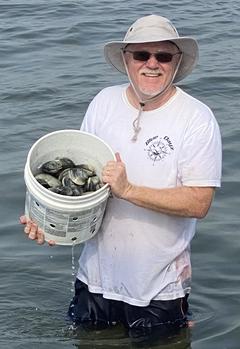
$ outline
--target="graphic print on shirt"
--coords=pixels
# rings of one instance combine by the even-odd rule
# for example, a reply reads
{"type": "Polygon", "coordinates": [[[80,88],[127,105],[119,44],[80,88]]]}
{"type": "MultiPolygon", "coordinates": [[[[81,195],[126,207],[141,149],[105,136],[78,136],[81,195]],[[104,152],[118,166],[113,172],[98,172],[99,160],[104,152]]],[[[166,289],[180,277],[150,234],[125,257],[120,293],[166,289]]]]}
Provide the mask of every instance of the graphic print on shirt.
{"type": "Polygon", "coordinates": [[[154,136],[150,138],[145,142],[146,147],[144,150],[146,151],[149,158],[149,159],[153,161],[153,166],[157,160],[158,161],[162,160],[166,157],[169,156],[174,149],[174,147],[169,137],[167,136],[162,137],[156,136],[154,136]]]}

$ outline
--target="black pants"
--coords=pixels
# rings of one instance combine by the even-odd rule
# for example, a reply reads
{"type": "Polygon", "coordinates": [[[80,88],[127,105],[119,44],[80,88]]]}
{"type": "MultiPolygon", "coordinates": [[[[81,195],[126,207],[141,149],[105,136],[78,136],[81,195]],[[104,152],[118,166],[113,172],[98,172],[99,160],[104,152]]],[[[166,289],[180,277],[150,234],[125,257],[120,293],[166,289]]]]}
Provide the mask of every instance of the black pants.
{"type": "Polygon", "coordinates": [[[69,306],[68,314],[71,320],[77,325],[85,325],[86,327],[99,328],[104,328],[121,322],[126,328],[130,330],[130,336],[133,337],[138,336],[140,331],[145,334],[149,333],[155,328],[161,329],[163,333],[182,328],[187,326],[187,314],[188,308],[187,295],[186,297],[168,301],[152,300],[148,306],[142,307],[130,305],[121,301],[110,300],[103,298],[102,294],[90,293],[86,284],[77,279],[75,283],[75,295],[69,306]]]}

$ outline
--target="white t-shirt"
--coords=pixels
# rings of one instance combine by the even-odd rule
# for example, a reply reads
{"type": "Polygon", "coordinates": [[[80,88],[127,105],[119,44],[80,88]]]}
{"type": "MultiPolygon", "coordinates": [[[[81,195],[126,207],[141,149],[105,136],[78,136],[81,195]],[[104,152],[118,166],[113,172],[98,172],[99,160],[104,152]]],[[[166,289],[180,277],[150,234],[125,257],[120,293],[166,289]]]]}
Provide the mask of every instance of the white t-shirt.
{"type": "MultiPolygon", "coordinates": [[[[126,96],[126,85],[105,88],[93,100],[88,109],[82,125],[82,130],[95,134],[109,144],[115,152],[119,152],[123,161],[126,165],[128,180],[134,184],[155,188],[169,188],[179,186],[207,186],[216,187],[220,186],[221,170],[221,138],[218,125],[210,109],[204,104],[177,88],[175,95],[164,105],[155,110],[142,112],[140,122],[141,130],[135,143],[131,141],[133,134],[133,128],[132,124],[138,113],[137,109],[130,105],[126,96]]],[[[151,300],[167,300],[181,297],[190,292],[191,273],[190,252],[190,242],[195,233],[196,219],[167,215],[143,208],[123,200],[111,197],[108,202],[106,213],[100,230],[96,236],[86,242],[80,257],[77,277],[88,285],[90,291],[94,293],[101,293],[105,298],[123,301],[136,306],[147,306],[151,300]]]]}

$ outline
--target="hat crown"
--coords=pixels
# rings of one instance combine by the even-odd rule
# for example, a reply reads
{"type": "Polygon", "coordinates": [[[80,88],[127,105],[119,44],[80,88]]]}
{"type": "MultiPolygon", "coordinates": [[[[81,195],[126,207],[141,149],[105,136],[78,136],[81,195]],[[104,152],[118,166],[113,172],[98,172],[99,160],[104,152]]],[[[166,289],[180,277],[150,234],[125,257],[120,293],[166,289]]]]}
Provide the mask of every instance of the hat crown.
{"type": "Polygon", "coordinates": [[[129,41],[134,42],[150,42],[166,40],[180,37],[176,29],[168,19],[164,17],[155,15],[150,15],[141,18],[134,22],[128,30],[124,38],[124,41],[129,42],[129,41]]]}

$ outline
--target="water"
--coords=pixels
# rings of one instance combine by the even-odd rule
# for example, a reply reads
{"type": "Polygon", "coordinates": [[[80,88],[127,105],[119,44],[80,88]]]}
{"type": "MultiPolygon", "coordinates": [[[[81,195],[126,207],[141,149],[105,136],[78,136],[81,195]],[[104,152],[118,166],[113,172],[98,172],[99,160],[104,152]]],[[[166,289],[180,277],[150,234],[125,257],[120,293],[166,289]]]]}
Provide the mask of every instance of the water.
{"type": "MultiPolygon", "coordinates": [[[[73,0],[30,1],[2,0],[0,4],[0,58],[1,93],[0,116],[0,178],[1,228],[0,311],[0,348],[51,348],[129,348],[133,346],[120,328],[115,328],[108,331],[83,332],[79,334],[70,328],[65,317],[72,294],[72,256],[71,247],[59,247],[38,246],[26,239],[17,219],[23,211],[25,191],[23,171],[28,151],[33,143],[44,134],[58,129],[78,128],[90,99],[103,87],[125,81],[125,77],[119,74],[106,65],[102,53],[103,43],[109,40],[119,39],[131,23],[139,16],[157,12],[172,19],[182,35],[194,35],[199,41],[201,57],[197,68],[191,76],[182,82],[181,87],[210,106],[218,119],[223,137],[223,186],[217,191],[214,203],[207,218],[199,222],[196,236],[192,244],[193,286],[190,303],[195,321],[194,328],[167,342],[155,345],[149,344],[147,348],[238,349],[240,340],[240,286],[239,265],[240,261],[239,216],[240,170],[238,153],[240,144],[239,109],[239,22],[240,6],[238,0],[221,0],[205,1],[175,0],[151,2],[145,1],[73,0]]],[[[79,245],[73,250],[77,260],[79,253],[79,245]]]]}

